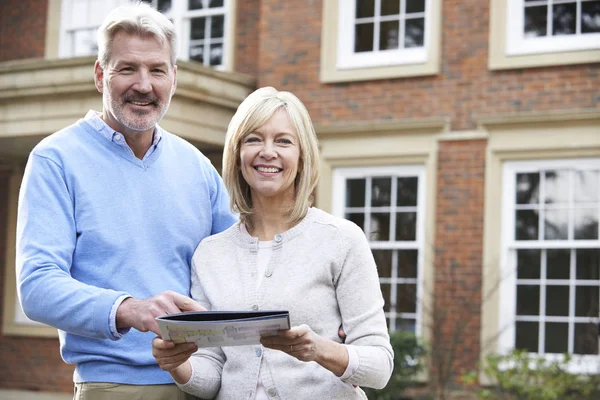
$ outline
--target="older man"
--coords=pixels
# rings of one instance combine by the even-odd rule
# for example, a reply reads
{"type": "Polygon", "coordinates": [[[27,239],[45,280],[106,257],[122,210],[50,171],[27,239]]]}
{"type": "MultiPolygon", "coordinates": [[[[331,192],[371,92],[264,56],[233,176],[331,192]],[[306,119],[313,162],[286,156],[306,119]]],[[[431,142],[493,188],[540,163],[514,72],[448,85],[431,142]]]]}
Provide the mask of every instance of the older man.
{"type": "Polygon", "coordinates": [[[24,312],[29,318],[59,328],[62,359],[76,365],[74,376],[76,399],[174,399],[186,397],[173,383],[170,375],[159,368],[151,354],[151,342],[158,330],[154,317],[165,314],[202,308],[189,297],[191,256],[202,238],[230,227],[236,221],[229,210],[229,200],[219,175],[204,156],[190,144],[157,126],[167,110],[176,87],[176,39],[173,26],[167,18],[143,3],[119,8],[109,15],[98,31],[98,59],[95,65],[95,84],[103,99],[103,112],[89,111],[84,118],[43,140],[30,154],[20,193],[17,232],[17,261],[19,294],[24,312]]]}

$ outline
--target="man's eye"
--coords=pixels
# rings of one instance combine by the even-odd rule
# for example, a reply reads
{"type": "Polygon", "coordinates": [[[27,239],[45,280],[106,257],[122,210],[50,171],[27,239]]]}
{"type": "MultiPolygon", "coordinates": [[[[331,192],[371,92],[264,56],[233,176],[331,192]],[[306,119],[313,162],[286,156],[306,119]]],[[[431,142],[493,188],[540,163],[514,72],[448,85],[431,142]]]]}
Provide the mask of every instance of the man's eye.
{"type": "Polygon", "coordinates": [[[165,72],[164,70],[160,69],[156,69],[152,70],[153,73],[162,74],[166,73],[165,72]]]}

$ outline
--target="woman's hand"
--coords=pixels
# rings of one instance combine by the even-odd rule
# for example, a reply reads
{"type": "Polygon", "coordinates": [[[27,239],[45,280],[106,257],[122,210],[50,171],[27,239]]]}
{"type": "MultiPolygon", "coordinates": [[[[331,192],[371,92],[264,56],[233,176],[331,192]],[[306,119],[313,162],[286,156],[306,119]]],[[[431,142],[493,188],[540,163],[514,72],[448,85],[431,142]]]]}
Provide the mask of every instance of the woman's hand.
{"type": "Polygon", "coordinates": [[[194,352],[198,349],[195,343],[191,343],[175,344],[171,341],[166,341],[156,337],[152,343],[152,353],[161,369],[170,372],[172,376],[178,383],[183,384],[187,383],[191,377],[192,372],[191,365],[188,360],[194,352]]]}
{"type": "Polygon", "coordinates": [[[348,354],[344,345],[325,338],[317,334],[307,325],[300,325],[287,330],[280,330],[277,335],[264,337],[261,340],[261,344],[266,347],[284,352],[304,362],[314,361],[331,371],[338,376],[342,376],[348,365],[348,354]]]}

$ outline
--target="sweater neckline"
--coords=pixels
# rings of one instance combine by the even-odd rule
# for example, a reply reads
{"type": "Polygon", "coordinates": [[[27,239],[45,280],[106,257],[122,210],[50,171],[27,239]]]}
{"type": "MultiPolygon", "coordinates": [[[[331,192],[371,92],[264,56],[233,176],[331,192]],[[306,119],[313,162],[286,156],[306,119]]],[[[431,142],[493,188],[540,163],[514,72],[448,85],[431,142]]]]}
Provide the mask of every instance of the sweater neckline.
{"type": "MultiPolygon", "coordinates": [[[[310,207],[306,215],[298,224],[286,231],[276,235],[272,241],[276,246],[291,240],[303,232],[306,226],[315,218],[316,210],[314,207],[310,207]]],[[[253,248],[257,248],[259,242],[258,238],[250,235],[245,228],[240,227],[241,222],[239,222],[232,227],[233,238],[235,242],[244,247],[253,248]]]]}

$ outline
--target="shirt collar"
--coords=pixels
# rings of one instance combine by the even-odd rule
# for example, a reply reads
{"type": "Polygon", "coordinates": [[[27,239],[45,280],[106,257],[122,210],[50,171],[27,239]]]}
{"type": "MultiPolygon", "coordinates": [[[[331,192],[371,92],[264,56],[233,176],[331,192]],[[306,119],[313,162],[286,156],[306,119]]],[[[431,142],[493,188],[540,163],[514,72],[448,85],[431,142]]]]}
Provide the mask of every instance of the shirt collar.
{"type": "MultiPolygon", "coordinates": [[[[103,135],[108,141],[112,141],[119,137],[122,137],[124,134],[117,132],[107,125],[105,121],[100,118],[101,113],[93,110],[89,110],[83,119],[87,122],[97,131],[103,135]]],[[[155,146],[159,143],[162,137],[162,131],[160,127],[156,126],[153,136],[153,140],[152,145],[155,146]]]]}

